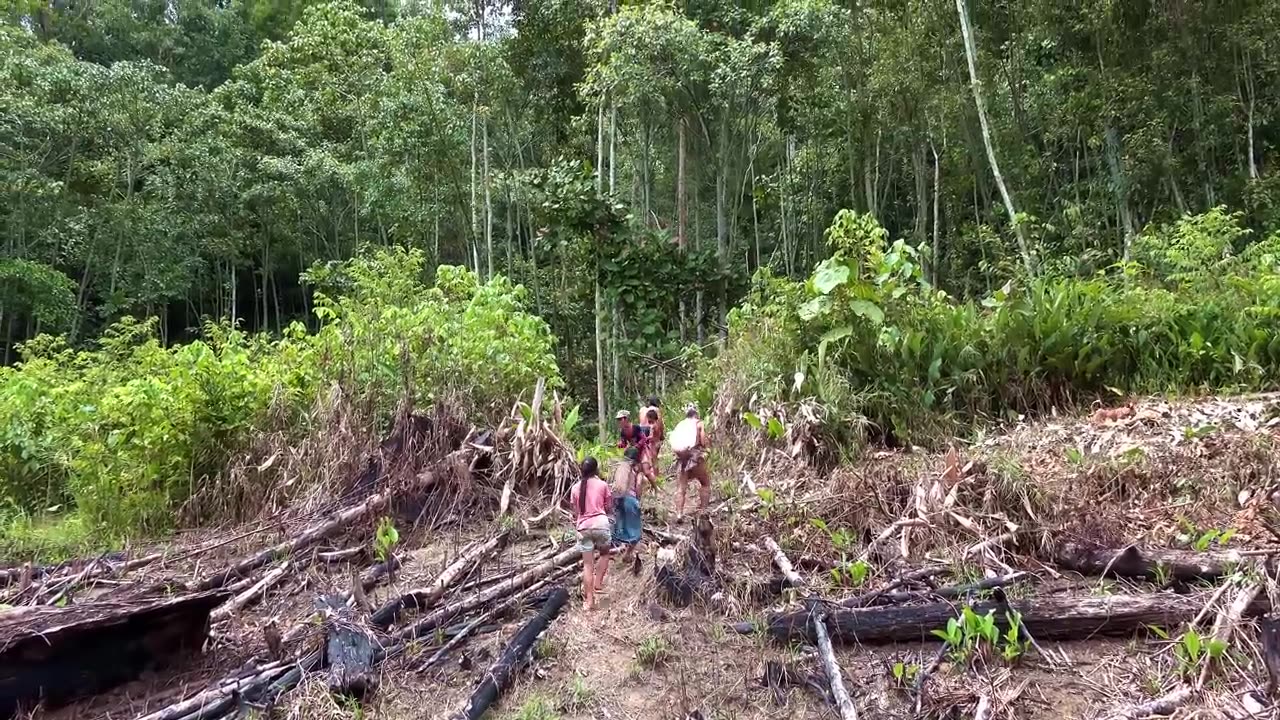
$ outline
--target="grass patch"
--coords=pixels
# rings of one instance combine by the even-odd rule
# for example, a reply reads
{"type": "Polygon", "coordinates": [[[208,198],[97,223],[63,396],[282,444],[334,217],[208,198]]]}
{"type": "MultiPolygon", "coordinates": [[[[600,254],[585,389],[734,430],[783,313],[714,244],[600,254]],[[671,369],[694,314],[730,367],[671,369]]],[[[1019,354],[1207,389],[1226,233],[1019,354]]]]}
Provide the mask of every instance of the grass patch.
{"type": "Polygon", "coordinates": [[[535,694],[524,702],[522,706],[507,716],[508,720],[560,720],[560,716],[553,701],[541,694],[535,694]]]}
{"type": "Polygon", "coordinates": [[[580,713],[593,706],[596,698],[596,691],[588,685],[582,676],[575,674],[567,689],[567,699],[565,703],[565,710],[572,713],[580,713]]]}
{"type": "Polygon", "coordinates": [[[564,645],[563,641],[545,635],[536,642],[534,649],[534,655],[535,659],[542,660],[550,659],[558,656],[563,649],[564,645]]]}
{"type": "Polygon", "coordinates": [[[60,516],[47,515],[38,517],[22,514],[10,517],[0,525],[0,562],[13,563],[30,561],[45,564],[52,564],[75,558],[83,557],[111,548],[114,539],[91,526],[80,514],[73,513],[60,516]]]}
{"type": "Polygon", "coordinates": [[[653,635],[644,639],[637,648],[635,655],[636,662],[639,667],[646,670],[653,670],[666,664],[674,655],[673,649],[668,641],[663,636],[653,635]]]}

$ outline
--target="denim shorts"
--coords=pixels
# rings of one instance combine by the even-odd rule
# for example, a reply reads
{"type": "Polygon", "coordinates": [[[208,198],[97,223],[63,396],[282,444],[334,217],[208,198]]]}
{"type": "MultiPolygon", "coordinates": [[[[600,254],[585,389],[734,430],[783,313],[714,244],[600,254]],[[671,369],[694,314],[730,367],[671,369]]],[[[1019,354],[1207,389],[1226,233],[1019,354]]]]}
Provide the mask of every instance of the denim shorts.
{"type": "Polygon", "coordinates": [[[602,528],[589,528],[579,531],[579,538],[578,549],[583,552],[587,552],[597,550],[608,550],[611,546],[611,540],[612,532],[611,527],[604,527],[602,528]]]}

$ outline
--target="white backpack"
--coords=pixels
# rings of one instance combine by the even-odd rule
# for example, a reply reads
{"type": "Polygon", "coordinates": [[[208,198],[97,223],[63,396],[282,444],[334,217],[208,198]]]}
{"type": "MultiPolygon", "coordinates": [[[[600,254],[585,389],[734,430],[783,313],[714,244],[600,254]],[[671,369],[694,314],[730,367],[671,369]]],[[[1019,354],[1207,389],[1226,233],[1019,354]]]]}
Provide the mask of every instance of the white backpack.
{"type": "Polygon", "coordinates": [[[670,433],[669,438],[672,450],[676,452],[688,451],[696,446],[698,439],[698,418],[684,418],[670,433]]]}

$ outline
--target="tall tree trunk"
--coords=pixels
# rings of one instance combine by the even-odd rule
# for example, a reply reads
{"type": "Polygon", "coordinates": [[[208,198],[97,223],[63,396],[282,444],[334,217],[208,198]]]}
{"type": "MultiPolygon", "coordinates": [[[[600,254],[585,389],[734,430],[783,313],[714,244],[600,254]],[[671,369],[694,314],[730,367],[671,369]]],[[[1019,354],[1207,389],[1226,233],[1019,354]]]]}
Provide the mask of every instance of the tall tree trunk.
{"type": "Polygon", "coordinates": [[[597,126],[597,150],[596,189],[599,194],[603,194],[604,190],[604,179],[606,156],[606,148],[604,140],[604,99],[602,95],[598,109],[597,126]]]}
{"type": "MultiPolygon", "coordinates": [[[[684,117],[679,117],[676,124],[677,138],[677,153],[676,164],[677,168],[676,187],[676,212],[677,216],[676,243],[679,252],[683,253],[687,247],[688,227],[688,214],[686,184],[686,123],[684,117]]],[[[687,342],[687,311],[685,293],[683,287],[680,291],[679,309],[680,319],[680,335],[682,345],[687,342]]]]}
{"type": "Polygon", "coordinates": [[[939,268],[941,261],[939,211],[940,183],[940,158],[936,148],[931,141],[930,145],[934,159],[932,220],[933,224],[932,249],[930,260],[930,269],[931,283],[936,287],[939,283],[939,268]]]}
{"type": "Polygon", "coordinates": [[[1130,259],[1132,245],[1136,230],[1129,205],[1127,177],[1120,161],[1120,145],[1118,133],[1113,125],[1109,124],[1104,131],[1107,160],[1114,195],[1123,236],[1122,245],[1122,257],[1126,262],[1130,259]]]}
{"type": "Polygon", "coordinates": [[[982,92],[982,85],[977,71],[976,46],[972,29],[969,20],[966,0],[955,0],[961,25],[973,95],[982,133],[982,137],[989,163],[1015,234],[1025,268],[1029,275],[1035,276],[1035,264],[1024,230],[1019,223],[1013,200],[1000,170],[993,145],[982,92]]]}
{"type": "Polygon", "coordinates": [[[616,191],[616,139],[617,135],[616,130],[617,107],[616,102],[610,106],[609,129],[609,156],[608,160],[609,168],[609,192],[612,196],[616,191]]]}
{"type": "Polygon", "coordinates": [[[603,315],[604,309],[602,291],[598,278],[599,270],[597,266],[597,279],[595,283],[595,290],[594,299],[596,371],[599,442],[605,443],[608,436],[608,428],[607,424],[608,410],[606,403],[604,368],[603,327],[603,315]]]}
{"type": "Polygon", "coordinates": [[[681,250],[685,249],[687,243],[688,213],[686,186],[686,123],[682,117],[677,123],[677,176],[676,189],[677,221],[677,245],[681,250]]]}
{"type": "Polygon", "coordinates": [[[478,92],[473,99],[470,154],[471,164],[470,169],[471,189],[471,230],[470,237],[471,253],[473,261],[472,270],[479,276],[480,270],[477,246],[479,241],[480,227],[478,196],[478,92]]]}
{"type": "Polygon", "coordinates": [[[916,198],[914,234],[916,243],[920,245],[924,243],[927,234],[929,205],[928,198],[928,168],[923,141],[915,143],[912,153],[913,175],[916,198]]]}
{"type": "Polygon", "coordinates": [[[1242,97],[1246,110],[1247,133],[1248,173],[1251,180],[1259,179],[1259,172],[1256,161],[1255,140],[1255,118],[1256,96],[1251,64],[1251,56],[1247,50],[1242,53],[1243,59],[1244,93],[1240,93],[1248,97],[1242,97]]]}
{"type": "Polygon", "coordinates": [[[492,279],[494,274],[493,227],[493,212],[491,196],[490,166],[488,132],[488,123],[487,118],[482,125],[483,151],[483,174],[485,226],[484,230],[487,258],[487,266],[488,278],[492,279]]]}

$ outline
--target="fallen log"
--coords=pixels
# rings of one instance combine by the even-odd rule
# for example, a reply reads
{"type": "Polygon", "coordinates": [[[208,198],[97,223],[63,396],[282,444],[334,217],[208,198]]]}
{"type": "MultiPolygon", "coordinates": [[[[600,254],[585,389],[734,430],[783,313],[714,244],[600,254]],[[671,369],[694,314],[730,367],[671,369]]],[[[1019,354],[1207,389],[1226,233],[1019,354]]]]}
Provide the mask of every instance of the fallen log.
{"type": "Polygon", "coordinates": [[[230,601],[215,609],[211,614],[211,620],[219,621],[241,610],[254,602],[288,573],[291,563],[286,559],[276,568],[266,574],[262,579],[230,601]]]}
{"type": "Polygon", "coordinates": [[[412,590],[389,601],[375,611],[370,618],[371,623],[376,627],[385,629],[393,623],[405,609],[423,610],[431,608],[457,580],[472,568],[482,562],[505,545],[510,536],[509,531],[503,531],[485,542],[472,545],[462,552],[456,560],[447,567],[430,586],[412,590]]]}
{"type": "Polygon", "coordinates": [[[61,608],[40,606],[0,612],[0,717],[11,717],[23,706],[31,708],[40,703],[52,708],[88,695],[92,695],[134,679],[148,669],[170,665],[183,655],[199,652],[207,636],[210,612],[228,598],[225,592],[197,594],[138,603],[93,602],[61,608]]]}
{"type": "Polygon", "coordinates": [[[881,604],[876,601],[891,591],[913,582],[922,582],[944,574],[950,573],[950,568],[946,566],[931,566],[912,571],[899,576],[882,588],[862,593],[854,597],[839,601],[840,605],[850,608],[862,607],[874,604],[881,604]]]}
{"type": "Polygon", "coordinates": [[[1241,563],[1243,556],[1235,551],[1192,551],[1153,549],[1140,549],[1134,546],[1119,549],[1101,547],[1084,543],[1067,543],[1060,547],[1053,556],[1053,562],[1061,567],[1086,575],[1144,579],[1155,582],[1176,581],[1186,583],[1200,581],[1214,581],[1232,573],[1241,563]]]}
{"type": "Polygon", "coordinates": [[[827,679],[842,720],[858,720],[858,713],[845,686],[840,667],[835,657],[831,641],[826,628],[826,621],[822,609],[815,604],[810,615],[812,626],[827,679]]]}
{"type": "MultiPolygon", "coordinates": [[[[1097,635],[1126,635],[1150,625],[1172,627],[1191,620],[1201,609],[1201,601],[1194,597],[1169,594],[1148,595],[1066,596],[1025,599],[1011,602],[985,601],[972,604],[973,610],[981,616],[993,610],[998,625],[1007,629],[1006,611],[1021,612],[1023,627],[1037,639],[1081,640],[1097,635]]],[[[944,628],[948,620],[957,616],[959,609],[952,603],[937,602],[918,606],[893,606],[839,610],[829,613],[828,620],[831,635],[836,641],[866,643],[906,642],[929,640],[933,630],[944,628]]],[[[809,609],[772,616],[765,630],[776,639],[785,642],[800,641],[816,642],[809,609]]],[[[1243,614],[1253,616],[1266,612],[1270,605],[1264,596],[1256,599],[1243,614]]],[[[739,623],[734,629],[745,634],[755,631],[751,623],[739,623]]]]}
{"type": "MultiPolygon", "coordinates": [[[[231,567],[217,571],[195,585],[194,590],[205,591],[219,588],[280,558],[287,558],[299,551],[308,548],[322,540],[335,534],[349,525],[383,508],[390,500],[390,493],[381,493],[370,497],[363,503],[343,510],[327,520],[311,527],[296,536],[242,560],[231,567]]],[[[427,476],[432,483],[435,476],[427,476]]]]}
{"type": "Polygon", "coordinates": [[[279,662],[273,662],[256,668],[248,674],[238,675],[225,678],[212,687],[188,698],[172,704],[146,715],[139,716],[136,720],[177,720],[199,712],[210,713],[217,712],[223,700],[231,698],[236,693],[242,694],[248,690],[259,685],[265,685],[270,679],[286,673],[289,667],[279,662]]]}
{"type": "Polygon", "coordinates": [[[421,672],[427,670],[441,662],[451,650],[466,640],[469,636],[495,619],[533,596],[546,586],[555,581],[562,575],[567,573],[573,568],[565,568],[564,572],[556,574],[512,595],[492,608],[488,609],[474,620],[459,629],[457,633],[416,669],[421,672]]]}
{"type": "Polygon", "coordinates": [[[326,552],[319,552],[316,556],[318,560],[327,564],[332,564],[345,562],[365,556],[366,550],[362,545],[341,550],[326,552]]]}
{"type": "Polygon", "coordinates": [[[434,612],[401,630],[397,635],[402,639],[421,637],[457,617],[505,597],[549,576],[556,577],[571,571],[573,563],[581,558],[581,552],[575,548],[571,548],[511,579],[498,584],[480,593],[443,606],[434,612]]]}
{"type": "Polygon", "coordinates": [[[478,720],[510,685],[513,679],[529,660],[534,643],[558,615],[568,600],[568,591],[561,588],[552,593],[537,615],[521,628],[504,649],[502,653],[488,670],[462,710],[454,717],[458,720],[478,720]]]}
{"type": "Polygon", "coordinates": [[[1014,573],[984,579],[977,582],[936,588],[932,590],[916,591],[883,592],[877,595],[868,594],[840,602],[843,607],[853,608],[877,605],[893,605],[911,602],[939,599],[961,599],[977,593],[1002,588],[1030,577],[1029,573],[1019,571],[1014,573]]]}
{"type": "MultiPolygon", "coordinates": [[[[392,555],[387,561],[373,565],[365,570],[360,577],[359,586],[366,594],[399,568],[401,563],[398,556],[392,555]]],[[[308,618],[293,625],[283,636],[281,641],[283,645],[288,645],[296,641],[310,630],[316,627],[308,618]]],[[[343,601],[349,606],[354,606],[356,602],[354,589],[343,594],[343,601]]]]}
{"type": "Polygon", "coordinates": [[[805,588],[805,582],[798,574],[783,550],[771,536],[764,536],[762,541],[765,546],[772,554],[774,564],[793,588],[805,588]]]}

